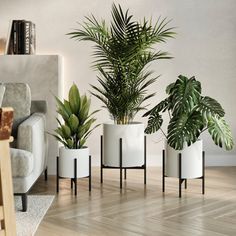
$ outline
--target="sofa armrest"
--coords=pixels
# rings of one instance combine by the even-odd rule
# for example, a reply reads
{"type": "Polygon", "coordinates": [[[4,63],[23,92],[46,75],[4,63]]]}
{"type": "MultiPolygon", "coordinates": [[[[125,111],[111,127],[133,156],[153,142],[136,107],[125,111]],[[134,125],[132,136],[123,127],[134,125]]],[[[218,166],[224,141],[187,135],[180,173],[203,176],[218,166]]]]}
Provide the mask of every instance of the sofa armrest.
{"type": "Polygon", "coordinates": [[[41,113],[34,113],[28,118],[18,126],[17,144],[17,148],[31,152],[33,154],[34,162],[34,167],[41,171],[42,171],[45,166],[46,154],[46,145],[45,124],[45,115],[41,113]]]}

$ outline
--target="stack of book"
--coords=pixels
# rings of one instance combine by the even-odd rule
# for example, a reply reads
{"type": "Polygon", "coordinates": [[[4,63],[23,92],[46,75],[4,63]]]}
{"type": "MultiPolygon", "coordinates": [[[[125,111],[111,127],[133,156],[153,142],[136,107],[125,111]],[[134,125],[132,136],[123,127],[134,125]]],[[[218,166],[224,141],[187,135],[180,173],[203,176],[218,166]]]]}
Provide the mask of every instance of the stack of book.
{"type": "Polygon", "coordinates": [[[35,24],[30,21],[24,20],[13,20],[10,26],[9,34],[6,47],[6,54],[35,54],[36,41],[35,32],[35,24]]]}

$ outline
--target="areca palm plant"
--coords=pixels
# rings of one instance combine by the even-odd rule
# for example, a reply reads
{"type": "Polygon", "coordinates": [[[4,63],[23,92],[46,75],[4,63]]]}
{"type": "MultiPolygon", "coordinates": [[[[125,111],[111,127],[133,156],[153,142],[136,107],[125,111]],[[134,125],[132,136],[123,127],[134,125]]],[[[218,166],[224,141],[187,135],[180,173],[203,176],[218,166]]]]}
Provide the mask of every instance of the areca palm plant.
{"type": "Polygon", "coordinates": [[[167,52],[156,50],[152,47],[157,43],[161,43],[174,36],[173,28],[168,27],[169,21],[159,19],[153,26],[151,20],[144,19],[140,22],[135,21],[128,10],[123,11],[120,5],[112,4],[112,20],[109,26],[104,20],[99,21],[93,16],[86,17],[86,21],[81,25],[81,29],[77,29],[68,34],[73,38],[78,40],[91,41],[94,45],[94,51],[93,55],[95,59],[92,66],[99,72],[98,79],[100,87],[92,85],[93,90],[92,94],[102,101],[116,123],[121,124],[126,124],[132,121],[136,113],[144,108],[143,102],[155,95],[147,93],[147,88],[156,81],[157,77],[151,77],[153,71],[147,70],[147,65],[152,62],[161,59],[167,59],[171,58],[167,52]]]}
{"type": "Polygon", "coordinates": [[[201,95],[201,83],[195,79],[195,77],[188,78],[182,75],[180,75],[175,83],[171,83],[166,89],[168,97],[162,101],[144,115],[145,116],[149,116],[148,123],[145,132],[149,134],[156,132],[159,130],[163,131],[161,128],[163,122],[162,113],[167,111],[170,117],[170,121],[168,127],[166,136],[168,144],[173,148],[177,150],[182,150],[186,142],[188,146],[197,141],[201,133],[207,129],[215,144],[228,150],[232,149],[234,145],[230,128],[224,118],[225,112],[221,105],[214,99],[210,97],[201,95]]]}

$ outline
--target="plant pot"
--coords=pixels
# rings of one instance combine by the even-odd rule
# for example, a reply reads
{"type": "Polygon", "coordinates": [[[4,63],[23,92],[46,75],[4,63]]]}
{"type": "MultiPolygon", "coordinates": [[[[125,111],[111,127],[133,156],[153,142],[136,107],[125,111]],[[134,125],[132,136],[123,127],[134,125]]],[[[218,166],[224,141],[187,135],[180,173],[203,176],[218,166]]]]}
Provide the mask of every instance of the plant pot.
{"type": "Polygon", "coordinates": [[[81,149],[69,149],[64,147],[60,147],[59,150],[59,176],[61,177],[70,178],[74,178],[74,160],[76,157],[77,161],[77,178],[85,177],[89,176],[89,148],[86,147],[81,149]]]}
{"type": "Polygon", "coordinates": [[[181,153],[181,163],[182,161],[181,170],[182,168],[181,174],[181,178],[184,179],[188,179],[202,177],[203,173],[202,167],[203,163],[202,154],[203,149],[202,140],[198,140],[190,146],[188,148],[187,143],[185,146],[183,150],[176,150],[171,147],[167,144],[166,143],[166,148],[165,169],[165,175],[169,177],[179,177],[179,153],[181,153]]]}
{"type": "Polygon", "coordinates": [[[103,156],[103,164],[106,166],[115,167],[119,167],[120,154],[119,141],[122,137],[122,167],[136,167],[144,165],[144,124],[136,122],[125,125],[111,124],[103,124],[103,151],[104,149],[103,156]]]}

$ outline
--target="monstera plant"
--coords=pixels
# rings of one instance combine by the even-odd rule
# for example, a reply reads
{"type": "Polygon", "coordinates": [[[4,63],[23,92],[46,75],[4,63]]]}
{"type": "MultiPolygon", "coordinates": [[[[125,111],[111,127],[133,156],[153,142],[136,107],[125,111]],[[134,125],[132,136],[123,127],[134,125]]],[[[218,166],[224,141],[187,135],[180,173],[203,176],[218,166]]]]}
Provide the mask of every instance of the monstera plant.
{"type": "Polygon", "coordinates": [[[171,83],[166,89],[168,97],[162,101],[144,115],[145,116],[149,116],[148,123],[145,132],[149,134],[156,132],[159,130],[163,131],[161,128],[163,122],[162,113],[164,112],[168,112],[170,119],[168,127],[166,136],[168,144],[173,148],[177,150],[182,150],[185,143],[189,146],[197,141],[202,132],[208,130],[215,144],[228,150],[232,149],[234,145],[230,128],[224,118],[225,112],[221,105],[214,99],[210,97],[201,95],[202,90],[201,87],[201,83],[195,79],[195,77],[188,78],[182,75],[180,75],[175,83],[171,83]]]}

